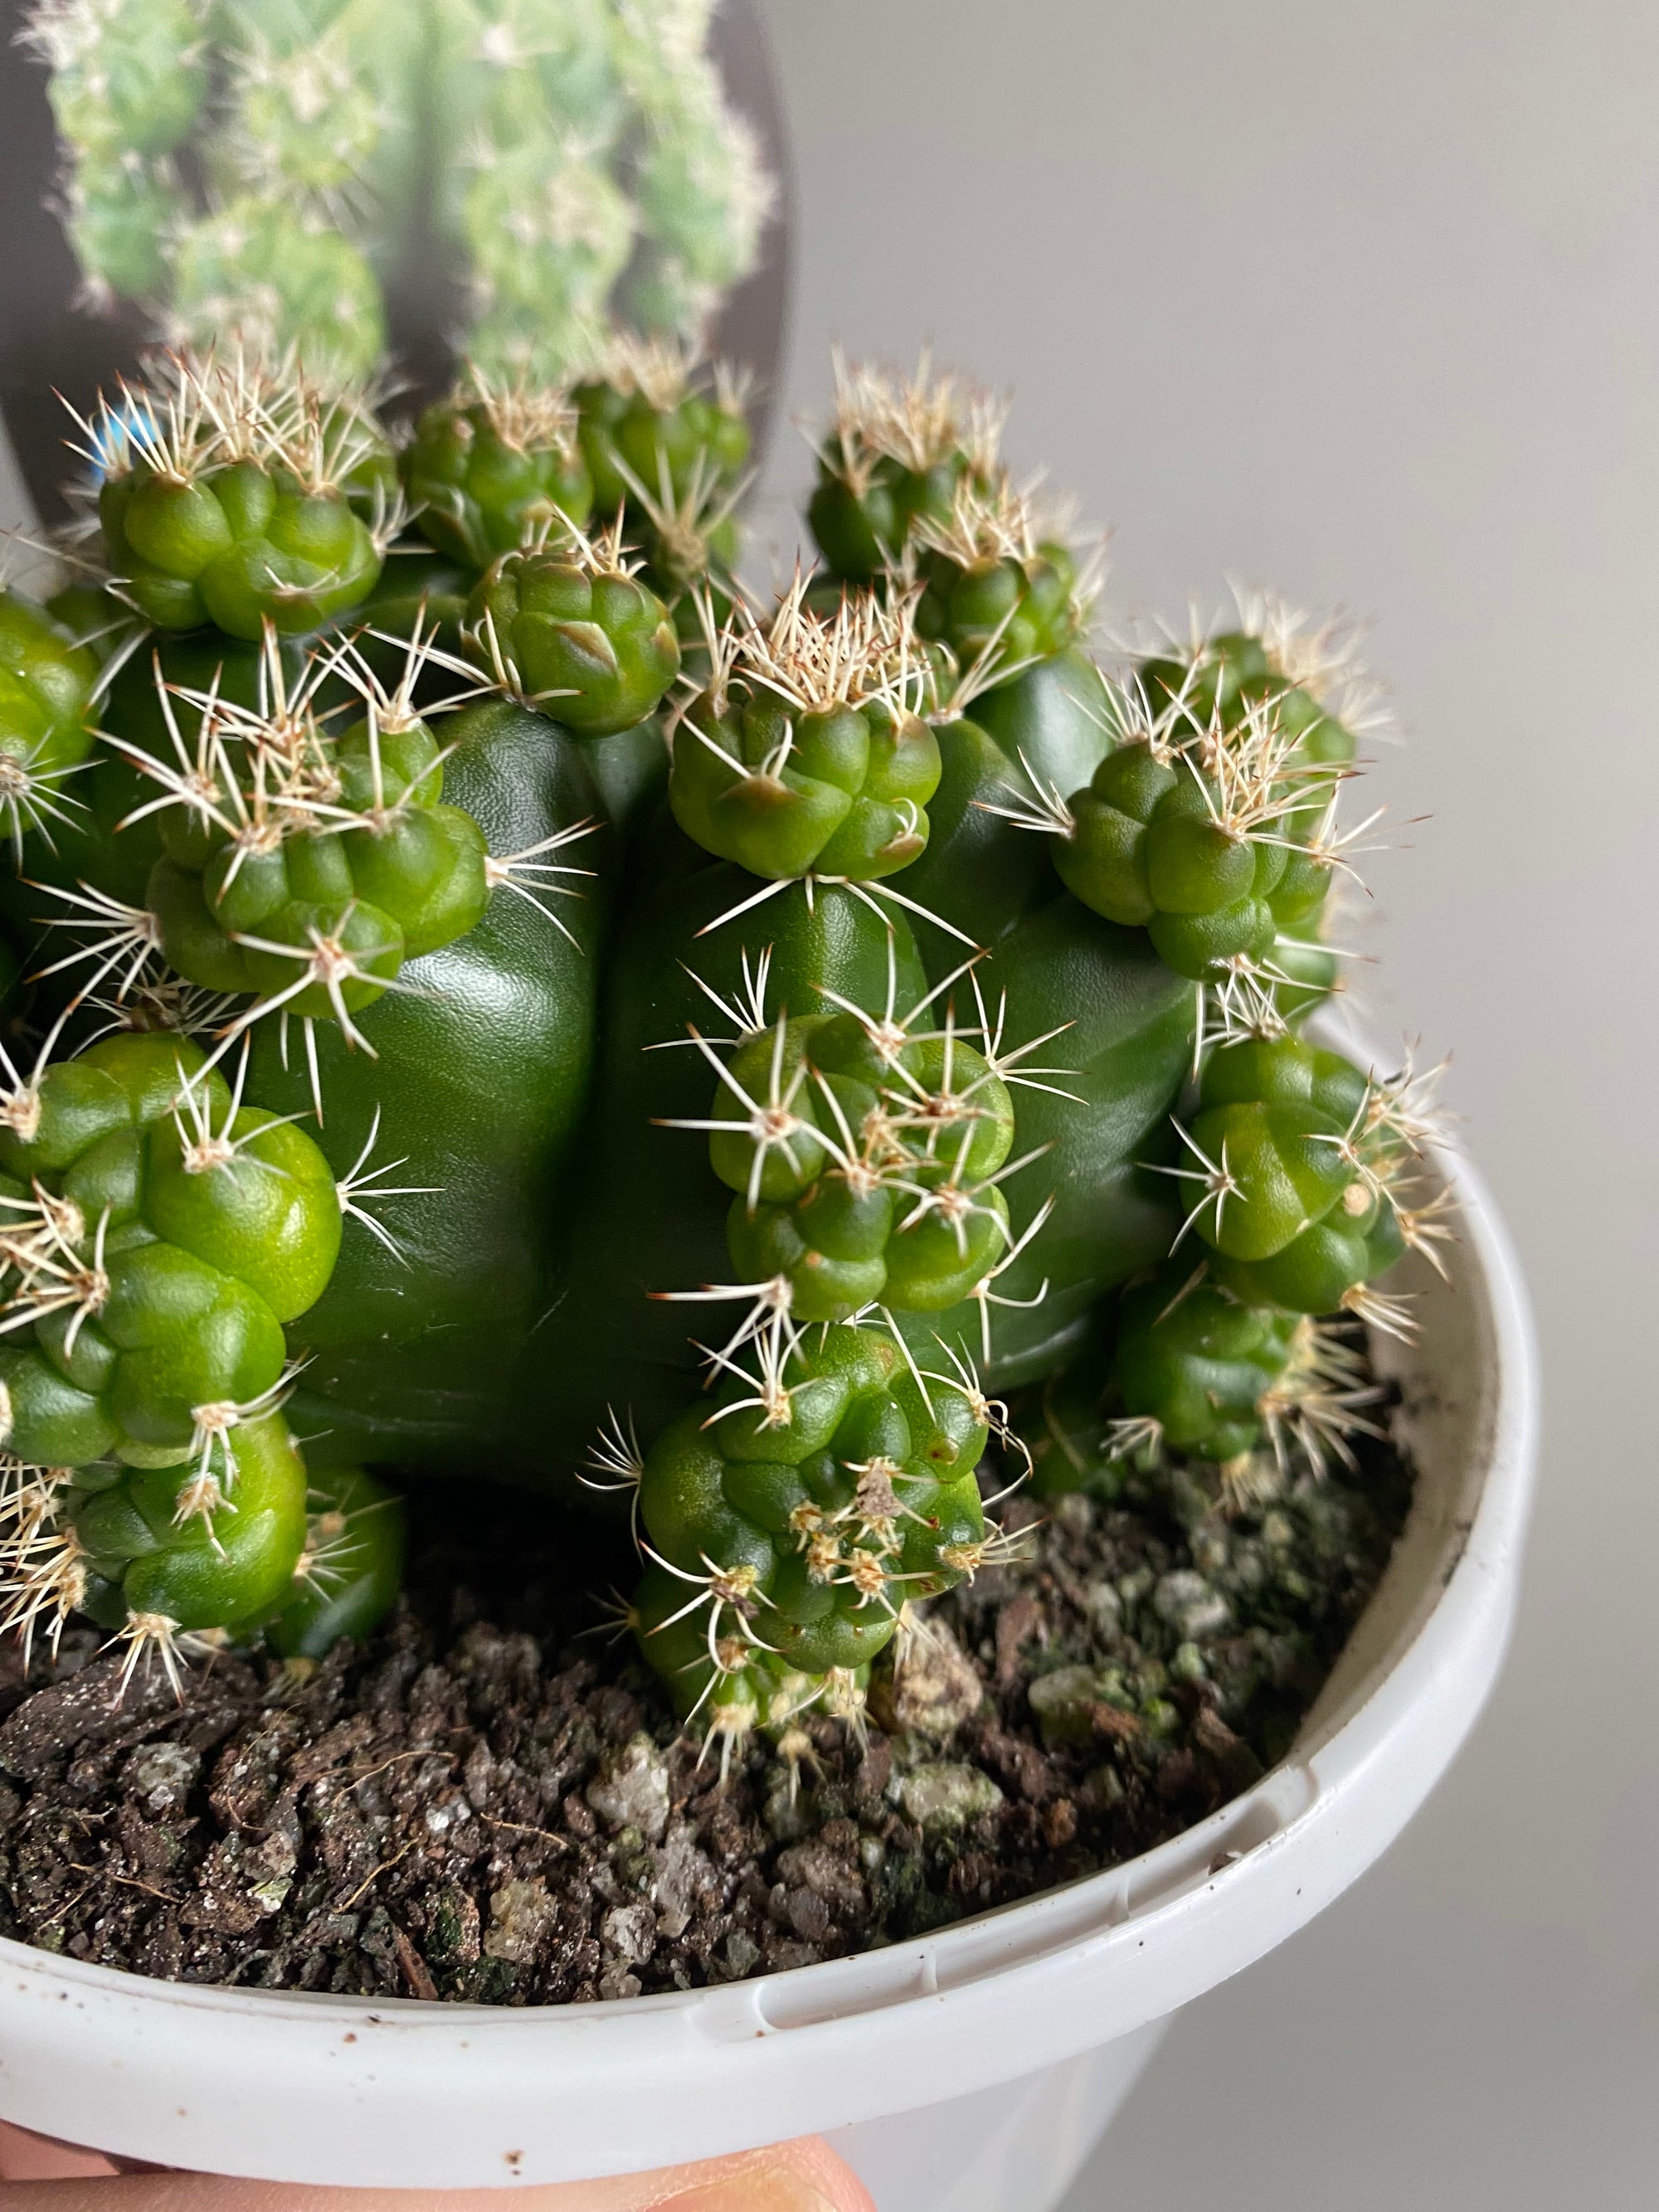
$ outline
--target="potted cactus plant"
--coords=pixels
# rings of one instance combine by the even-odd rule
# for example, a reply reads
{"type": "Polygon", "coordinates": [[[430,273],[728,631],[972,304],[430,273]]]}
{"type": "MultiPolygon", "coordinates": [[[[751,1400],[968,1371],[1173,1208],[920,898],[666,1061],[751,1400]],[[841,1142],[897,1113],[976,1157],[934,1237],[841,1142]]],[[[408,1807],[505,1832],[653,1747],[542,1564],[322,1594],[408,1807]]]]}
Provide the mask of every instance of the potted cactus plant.
{"type": "Polygon", "coordinates": [[[1325,916],[1361,834],[1344,824],[1368,710],[1345,638],[1255,600],[1218,629],[1103,662],[1091,649],[1090,565],[1008,475],[994,404],[957,378],[838,367],[809,515],[818,560],[769,600],[739,576],[735,509],[749,448],[740,387],[674,341],[623,339],[568,386],[477,365],[397,440],[364,386],[255,344],[159,356],[80,424],[82,516],[56,598],[0,603],[9,995],[0,1133],[5,1607],[20,1646],[0,1738],[9,1981],[36,2057],[6,2069],[12,2117],[70,2134],[37,1999],[73,1988],[96,2070],[166,2018],[106,2122],[112,2148],[230,2170],[352,2182],[574,2176],[940,2102],[890,2080],[893,2034],[921,2034],[955,2094],[1084,2059],[1103,2107],[1163,2014],[1296,1925],[1382,1848],[1455,1747],[1502,1647],[1531,1435],[1524,1316],[1479,1189],[1438,1152],[1424,1082],[1341,1037],[1325,916]],[[322,2118],[300,2146],[237,2094],[207,2118],[156,2087],[200,2038],[223,2035],[322,2118]],[[392,2021],[371,2130],[344,2142],[356,2041],[392,2021]],[[659,2083],[662,2125],[618,2130],[617,2082],[659,2083]],[[420,2115],[435,2068],[466,2081],[465,2124],[420,2115]],[[573,1656],[610,1572],[615,1639],[573,1656]],[[544,1634],[501,1626],[534,1583],[544,1634]],[[753,2100],[710,2097],[715,2053],[753,2100]]]}

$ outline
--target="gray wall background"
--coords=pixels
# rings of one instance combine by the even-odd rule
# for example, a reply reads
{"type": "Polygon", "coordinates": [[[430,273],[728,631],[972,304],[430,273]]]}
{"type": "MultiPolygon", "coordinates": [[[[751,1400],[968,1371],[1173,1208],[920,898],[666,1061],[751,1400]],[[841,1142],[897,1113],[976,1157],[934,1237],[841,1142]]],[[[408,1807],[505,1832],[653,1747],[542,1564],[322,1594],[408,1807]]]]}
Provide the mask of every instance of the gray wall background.
{"type": "MultiPolygon", "coordinates": [[[[798,164],[799,271],[787,406],[823,406],[830,344],[907,360],[931,336],[939,357],[1018,391],[1010,446],[1115,529],[1109,612],[1214,602],[1230,574],[1363,614],[1409,739],[1370,779],[1406,850],[1376,855],[1360,942],[1380,961],[1361,986],[1382,1025],[1455,1053],[1449,1090],[1528,1263],[1546,1353],[1549,1440],[1519,1638],[1492,1709],[1452,1775],[1385,1863],[1310,1930],[1178,2022],[1067,2212],[1647,2212],[1659,2198],[1659,1751],[1656,1751],[1659,1491],[1649,1413],[1656,1363],[1655,947],[1659,864],[1659,12],[1621,0],[1367,8],[1323,0],[766,0],[798,164]]],[[[770,489],[794,492],[807,477],[798,439],[774,453],[770,489]]]]}

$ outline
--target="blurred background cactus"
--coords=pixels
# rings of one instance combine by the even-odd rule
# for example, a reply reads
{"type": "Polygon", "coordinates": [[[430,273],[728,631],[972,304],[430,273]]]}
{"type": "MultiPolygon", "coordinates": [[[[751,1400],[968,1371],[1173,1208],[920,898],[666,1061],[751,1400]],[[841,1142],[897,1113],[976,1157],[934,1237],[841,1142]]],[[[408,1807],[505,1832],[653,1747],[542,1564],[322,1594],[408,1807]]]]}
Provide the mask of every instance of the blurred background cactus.
{"type": "MultiPolygon", "coordinates": [[[[568,382],[597,365],[617,329],[695,343],[759,268],[781,167],[763,40],[740,0],[18,0],[15,58],[5,72],[9,206],[15,214],[6,407],[19,451],[31,442],[29,388],[52,385],[84,399],[149,340],[203,346],[236,332],[255,351],[296,344],[313,367],[360,376],[392,357],[399,380],[428,398],[447,387],[459,356],[494,381],[568,382]]],[[[763,301],[739,302],[736,355],[769,370],[781,311],[781,265],[763,301]]]]}
{"type": "Polygon", "coordinates": [[[354,372],[372,368],[387,342],[384,291],[428,233],[458,262],[465,302],[458,336],[483,369],[564,376],[594,360],[616,318],[653,333],[697,334],[726,291],[753,269],[774,189],[751,126],[729,104],[706,45],[714,0],[38,0],[21,37],[51,71],[50,98],[63,155],[59,202],[92,307],[136,300],[170,341],[202,343],[236,328],[251,342],[297,343],[354,372]]]}

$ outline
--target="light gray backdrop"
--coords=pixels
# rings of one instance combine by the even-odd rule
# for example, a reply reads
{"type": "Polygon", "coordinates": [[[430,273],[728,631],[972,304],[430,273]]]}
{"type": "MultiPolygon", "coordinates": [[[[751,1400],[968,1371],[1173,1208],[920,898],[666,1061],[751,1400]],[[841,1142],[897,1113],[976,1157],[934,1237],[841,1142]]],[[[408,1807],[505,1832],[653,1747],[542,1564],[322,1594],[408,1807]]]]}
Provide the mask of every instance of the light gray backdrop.
{"type": "MultiPolygon", "coordinates": [[[[1546,1352],[1550,1437],[1518,1643],[1490,1713],[1449,1778],[1385,1863],[1312,1929],[1180,2021],[1067,2212],[1650,2212],[1659,2198],[1659,1476],[1655,1473],[1656,964],[1659,938],[1659,10],[1619,0],[1452,6],[1282,0],[767,0],[798,164],[799,271],[788,404],[823,404],[829,343],[902,358],[931,336],[941,357],[1017,390],[1011,448],[1114,526],[1112,607],[1183,610],[1235,574],[1364,613],[1409,739],[1371,778],[1408,850],[1376,857],[1367,991],[1382,1021],[1456,1054],[1449,1090],[1528,1263],[1546,1352]]],[[[775,489],[805,481],[799,441],[774,457],[775,489]]]]}

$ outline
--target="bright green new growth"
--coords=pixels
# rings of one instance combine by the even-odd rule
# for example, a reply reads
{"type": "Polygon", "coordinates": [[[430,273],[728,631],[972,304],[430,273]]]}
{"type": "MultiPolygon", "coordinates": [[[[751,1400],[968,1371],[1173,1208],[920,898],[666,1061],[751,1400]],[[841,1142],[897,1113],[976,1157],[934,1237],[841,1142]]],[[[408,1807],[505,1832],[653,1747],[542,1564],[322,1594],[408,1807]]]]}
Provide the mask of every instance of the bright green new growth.
{"type": "Polygon", "coordinates": [[[1011,1159],[1015,1108],[1004,1078],[947,1017],[943,1029],[917,1026],[929,1009],[926,1001],[904,1018],[851,1007],[777,1023],[744,1039],[720,1071],[709,1138],[709,1162],[733,1193],[726,1238],[736,1275],[802,1322],[842,1321],[873,1306],[908,1312],[939,1312],[976,1293],[1012,1243],[1002,1182],[1030,1162],[1011,1159]]]}
{"type": "Polygon", "coordinates": [[[78,1468],[112,1457],[141,1468],[194,1470],[185,1514],[211,1517],[235,1489],[243,1426],[270,1409],[283,1385],[287,1358],[283,1325],[307,1310],[326,1285],[340,1247],[342,1206],[334,1176],[313,1142],[291,1124],[247,1106],[184,1037],[129,1034],[109,1038],[12,1086],[0,1129],[0,1243],[8,1294],[0,1315],[0,1443],[18,1460],[38,1466],[78,1468]]]}
{"type": "Polygon", "coordinates": [[[899,1630],[907,1607],[975,1573],[992,1547],[975,1474],[994,1416],[969,1378],[917,1370],[893,1337],[875,1329],[836,1325],[796,1334],[776,1321],[744,1341],[757,1364],[750,1374],[735,1346],[716,1398],[691,1406],[661,1434],[641,1466],[621,1442],[602,1462],[609,1473],[636,1475],[647,1566],[631,1613],[641,1650],[688,1717],[704,1713],[726,1759],[757,1723],[777,1729],[814,1703],[855,1715],[866,1667],[899,1630]]]}
{"type": "Polygon", "coordinates": [[[925,356],[914,379],[902,380],[865,364],[850,365],[836,356],[836,402],[829,429],[818,449],[818,481],[807,510],[810,526],[831,574],[846,581],[874,584],[901,562],[923,526],[949,532],[960,497],[988,497],[1001,477],[996,453],[1006,408],[982,391],[950,374],[935,377],[925,356]]]}
{"type": "Polygon", "coordinates": [[[861,881],[879,878],[906,866],[924,851],[929,832],[926,806],[940,781],[938,742],[920,714],[927,678],[915,655],[908,605],[892,606],[870,592],[844,595],[830,615],[815,613],[805,604],[805,580],[799,578],[764,628],[740,608],[713,646],[708,687],[683,709],[675,728],[669,796],[675,817],[695,842],[763,878],[779,880],[811,874],[861,881]]]}
{"type": "Polygon", "coordinates": [[[1131,696],[1121,695],[1122,740],[1101,762],[1088,787],[1064,799],[1050,791],[1012,817],[1053,833],[1055,870],[1075,896],[1110,921],[1146,927],[1161,957],[1179,973],[1215,987],[1244,977],[1273,980],[1272,954],[1281,931],[1315,924],[1328,894],[1335,854],[1317,832],[1300,826],[1323,801],[1306,791],[1306,768],[1269,707],[1252,707],[1240,727],[1192,721],[1180,700],[1152,721],[1137,716],[1131,696]]]}
{"type": "Polygon", "coordinates": [[[69,781],[91,752],[94,740],[89,718],[99,671],[94,654],[41,608],[15,591],[0,590],[0,817],[8,826],[16,864],[21,866],[23,840],[33,831],[50,840],[52,822],[67,822],[75,803],[69,781]]]}
{"type": "Polygon", "coordinates": [[[1198,1112],[1182,1137],[1194,1163],[1169,1171],[1201,1190],[1187,1224],[1211,1250],[1211,1273],[1243,1301],[1304,1315],[1352,1311],[1382,1327],[1399,1321],[1393,1307],[1367,1287],[1409,1248],[1433,1260],[1446,1233],[1433,1210],[1403,1204],[1430,1129],[1410,1072],[1387,1083],[1365,1075],[1340,1055],[1290,1036],[1241,1040],[1221,1047],[1208,1060],[1200,1082],[1198,1112]]]}
{"type": "Polygon", "coordinates": [[[187,630],[210,622],[235,638],[258,640],[267,623],[283,634],[302,633],[357,605],[377,583],[386,547],[402,522],[399,502],[383,496],[385,445],[362,394],[314,383],[291,361],[265,365],[238,352],[224,356],[156,356],[143,381],[104,404],[86,431],[86,455],[97,473],[96,510],[107,567],[121,594],[148,623],[162,630],[187,630]],[[367,500],[374,510],[367,521],[357,507],[367,500]]]}
{"type": "Polygon", "coordinates": [[[410,696],[422,656],[411,651],[402,686],[389,694],[346,647],[313,654],[298,682],[289,685],[273,635],[264,660],[259,704],[246,710],[209,690],[161,689],[176,755],[171,763],[124,744],[135,763],[162,789],[144,810],[157,816],[164,853],[150,873],[146,906],[166,961],[189,981],[215,993],[256,995],[262,1012],[279,1007],[301,1018],[335,1018],[351,1036],[351,1018],[394,983],[404,962],[451,941],[473,927],[503,873],[471,815],[442,803],[443,751],[410,696]],[[338,676],[360,695],[331,714],[319,709],[319,693],[338,676]],[[173,701],[196,722],[193,744],[183,735],[173,701]],[[329,724],[360,706],[363,712],[342,730],[329,724]]]}
{"type": "Polygon", "coordinates": [[[467,604],[465,634],[471,651],[498,686],[526,704],[541,708],[580,738],[599,738],[632,729],[653,711],[679,672],[679,638],[662,602],[636,578],[634,567],[623,556],[620,516],[616,525],[591,540],[577,530],[560,531],[553,543],[501,554],[477,584],[467,604]]]}
{"type": "Polygon", "coordinates": [[[231,1622],[263,1620],[289,1600],[307,1537],[306,1470],[279,1413],[252,1417],[237,1430],[235,1480],[208,1503],[205,1480],[180,1481],[177,1468],[135,1468],[104,1462],[72,1468],[12,1465],[0,1509],[6,1532],[0,1550],[8,1568],[6,1626],[21,1632],[27,1648],[42,1631],[53,1648],[70,1613],[83,1613],[127,1645],[123,1686],[141,1659],[157,1655],[176,1683],[178,1653],[202,1637],[210,1648],[231,1622]]]}
{"type": "Polygon", "coordinates": [[[476,572],[487,568],[496,557],[568,524],[586,524],[592,504],[592,484],[578,441],[576,413],[562,391],[518,383],[496,386],[475,368],[470,387],[426,410],[403,457],[403,478],[417,528],[434,546],[476,572]]]}
{"type": "Polygon", "coordinates": [[[1352,1464],[1350,1435],[1378,1432],[1363,1411],[1383,1395],[1365,1379],[1364,1365],[1345,1334],[1312,1316],[1243,1304],[1219,1285],[1173,1261],[1154,1279],[1124,1293],[1111,1374],[1122,1416],[1113,1424],[1115,1451],[1146,1444],[1223,1463],[1237,1462],[1267,1444],[1279,1466],[1293,1446],[1317,1472],[1332,1453],[1352,1464]]]}

